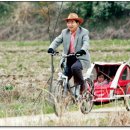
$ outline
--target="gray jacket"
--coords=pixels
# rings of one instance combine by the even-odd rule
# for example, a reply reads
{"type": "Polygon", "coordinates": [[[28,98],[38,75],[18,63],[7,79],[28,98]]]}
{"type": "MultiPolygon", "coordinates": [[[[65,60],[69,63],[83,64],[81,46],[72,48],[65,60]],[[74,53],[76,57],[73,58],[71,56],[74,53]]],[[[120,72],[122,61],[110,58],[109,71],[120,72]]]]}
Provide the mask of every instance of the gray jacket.
{"type": "MultiPolygon", "coordinates": [[[[84,70],[85,68],[85,70],[89,68],[91,63],[90,59],[90,55],[88,50],[89,46],[89,38],[88,34],[89,34],[88,30],[82,27],[78,27],[78,29],[77,29],[74,43],[75,49],[76,52],[81,50],[81,49],[85,51],[86,53],[86,55],[79,56],[78,58],[81,62],[83,67],[84,70]]],[[[64,29],[58,37],[56,37],[49,47],[49,48],[53,48],[54,50],[61,44],[63,44],[64,49],[63,52],[64,54],[68,54],[70,42],[71,35],[69,29],[64,29]]]]}

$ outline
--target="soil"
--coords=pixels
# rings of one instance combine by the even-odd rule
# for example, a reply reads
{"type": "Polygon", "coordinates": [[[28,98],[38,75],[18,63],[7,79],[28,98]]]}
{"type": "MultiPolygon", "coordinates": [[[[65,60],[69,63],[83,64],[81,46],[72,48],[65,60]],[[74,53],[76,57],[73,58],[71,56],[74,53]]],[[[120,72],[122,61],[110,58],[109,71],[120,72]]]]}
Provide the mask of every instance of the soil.
{"type": "Polygon", "coordinates": [[[17,117],[13,117],[1,118],[0,121],[0,126],[60,126],[82,126],[82,122],[86,120],[96,120],[96,121],[107,118],[108,117],[111,115],[117,114],[122,112],[130,114],[130,113],[128,113],[124,107],[109,107],[111,108],[107,108],[93,109],[89,114],[85,115],[80,112],[80,109],[79,111],[71,112],[67,112],[61,117],[57,117],[54,113],[52,114],[46,114],[27,116],[17,117]],[[79,119],[81,120],[77,122],[77,119],[79,119]]]}

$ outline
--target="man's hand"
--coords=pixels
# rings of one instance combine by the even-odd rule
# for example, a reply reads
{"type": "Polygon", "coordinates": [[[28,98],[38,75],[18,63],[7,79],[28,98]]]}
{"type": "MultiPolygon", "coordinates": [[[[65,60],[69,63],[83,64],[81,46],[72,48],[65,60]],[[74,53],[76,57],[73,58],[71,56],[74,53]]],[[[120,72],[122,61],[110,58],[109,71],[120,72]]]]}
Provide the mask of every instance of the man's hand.
{"type": "Polygon", "coordinates": [[[81,51],[76,52],[76,54],[74,54],[78,57],[79,56],[85,55],[87,53],[83,50],[79,50],[81,51]]]}
{"type": "Polygon", "coordinates": [[[51,48],[49,48],[48,51],[48,53],[54,54],[54,50],[51,48]]]}

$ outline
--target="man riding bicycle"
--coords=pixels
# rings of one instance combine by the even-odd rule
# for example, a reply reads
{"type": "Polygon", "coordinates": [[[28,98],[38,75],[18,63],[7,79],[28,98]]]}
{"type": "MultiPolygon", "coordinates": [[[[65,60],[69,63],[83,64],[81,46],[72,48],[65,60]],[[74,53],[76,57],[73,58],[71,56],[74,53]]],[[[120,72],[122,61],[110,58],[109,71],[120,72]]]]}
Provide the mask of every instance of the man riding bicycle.
{"type": "Polygon", "coordinates": [[[74,55],[67,58],[67,66],[65,70],[65,75],[68,76],[68,80],[70,80],[73,75],[74,81],[74,83],[76,87],[79,86],[80,91],[76,92],[76,96],[77,98],[84,89],[85,89],[85,85],[83,77],[82,70],[87,70],[90,66],[90,55],[88,50],[89,46],[89,38],[88,34],[89,34],[88,30],[80,26],[83,22],[83,19],[79,17],[78,16],[76,13],[70,13],[67,19],[66,17],[65,20],[67,23],[67,28],[63,30],[62,31],[60,35],[56,37],[49,47],[48,52],[53,54],[54,53],[56,48],[62,43],[64,48],[63,53],[67,55],[67,54],[71,54],[71,53],[76,55],[75,57],[74,55]]]}

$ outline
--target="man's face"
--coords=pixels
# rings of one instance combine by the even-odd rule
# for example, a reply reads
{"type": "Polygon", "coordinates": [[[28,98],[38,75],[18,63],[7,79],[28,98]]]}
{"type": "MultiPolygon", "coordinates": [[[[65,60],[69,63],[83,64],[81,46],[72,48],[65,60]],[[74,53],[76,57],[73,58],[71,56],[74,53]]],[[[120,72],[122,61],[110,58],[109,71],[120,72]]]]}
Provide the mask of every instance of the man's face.
{"type": "Polygon", "coordinates": [[[69,20],[67,21],[67,25],[68,29],[72,32],[75,32],[77,29],[79,25],[79,23],[74,20],[69,20]]]}

